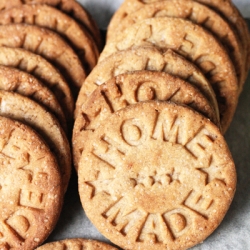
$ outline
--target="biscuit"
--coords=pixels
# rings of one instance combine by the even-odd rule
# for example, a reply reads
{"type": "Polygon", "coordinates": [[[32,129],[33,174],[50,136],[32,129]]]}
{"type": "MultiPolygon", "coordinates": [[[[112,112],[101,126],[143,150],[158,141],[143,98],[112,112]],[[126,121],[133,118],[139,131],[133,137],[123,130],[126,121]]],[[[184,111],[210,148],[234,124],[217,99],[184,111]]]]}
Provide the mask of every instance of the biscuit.
{"type": "Polygon", "coordinates": [[[115,244],[124,249],[150,249],[155,250],[170,249],[183,250],[202,242],[218,227],[229,207],[234,196],[236,185],[236,170],[231,154],[224,138],[217,127],[210,121],[191,109],[171,103],[152,101],[134,104],[120,110],[108,117],[89,139],[83,152],[78,169],[79,192],[82,205],[87,216],[102,234],[115,244]]]}
{"type": "Polygon", "coordinates": [[[105,243],[94,240],[91,240],[79,238],[74,238],[72,239],[67,239],[59,241],[48,243],[41,246],[36,249],[37,250],[56,250],[67,249],[71,250],[76,249],[97,250],[117,250],[117,248],[111,246],[105,243]]]}
{"type": "MultiPolygon", "coordinates": [[[[250,67],[250,36],[247,25],[244,19],[241,14],[230,0],[198,0],[196,1],[207,6],[214,10],[220,14],[221,14],[224,19],[227,20],[232,27],[237,33],[242,44],[243,49],[246,54],[247,52],[248,58],[245,63],[246,67],[245,77],[246,76],[250,67]]],[[[146,4],[153,3],[162,0],[125,0],[123,3],[113,16],[110,22],[108,29],[108,34],[113,32],[113,31],[121,22],[128,14],[133,12],[144,6],[146,4]]]]}
{"type": "Polygon", "coordinates": [[[38,103],[54,114],[58,119],[65,132],[67,133],[67,125],[65,116],[58,101],[53,93],[43,84],[36,78],[29,74],[14,68],[7,67],[0,65],[0,90],[11,91],[16,92],[22,95],[30,98],[38,103]]]}
{"type": "Polygon", "coordinates": [[[6,25],[0,25],[0,46],[12,47],[17,48],[22,48],[44,57],[59,69],[69,83],[70,88],[76,90],[80,87],[83,80],[87,76],[78,57],[70,46],[65,41],[61,36],[50,30],[32,25],[20,24],[10,24],[6,25]]]}
{"type": "Polygon", "coordinates": [[[231,122],[238,102],[239,87],[234,66],[225,49],[212,35],[203,28],[189,21],[180,18],[164,17],[158,17],[143,20],[131,26],[122,33],[119,34],[114,41],[112,41],[106,45],[100,57],[100,62],[104,58],[117,51],[124,50],[136,46],[149,46],[150,44],[158,47],[164,50],[171,48],[176,52],[183,55],[198,66],[205,75],[211,84],[216,94],[220,112],[221,120],[221,125],[223,133],[225,133],[231,122]]]}
{"type": "Polygon", "coordinates": [[[38,79],[54,93],[63,110],[66,117],[70,124],[73,117],[74,105],[74,100],[70,89],[67,83],[59,71],[46,60],[42,57],[26,50],[17,48],[0,47],[0,64],[9,67],[14,67],[21,70],[26,72],[34,76],[38,79]]]}
{"type": "Polygon", "coordinates": [[[31,0],[33,1],[27,0],[14,0],[10,1],[6,0],[1,0],[0,5],[0,10],[11,8],[22,5],[23,4],[45,4],[53,7],[58,9],[68,15],[75,19],[80,24],[88,30],[94,39],[98,46],[101,51],[103,45],[102,42],[100,31],[96,23],[92,17],[85,8],[80,5],[77,1],[71,0],[31,0]]]}
{"type": "Polygon", "coordinates": [[[247,24],[243,17],[231,0],[200,0],[198,1],[208,6],[216,11],[222,15],[230,24],[235,30],[237,33],[242,44],[244,51],[247,55],[246,60],[245,77],[247,77],[249,69],[250,69],[250,36],[247,24]]]}
{"type": "Polygon", "coordinates": [[[60,11],[55,8],[45,5],[41,5],[37,4],[33,5],[29,4],[24,4],[17,7],[14,7],[10,9],[4,10],[0,12],[0,24],[4,25],[12,23],[24,23],[32,25],[36,25],[40,27],[47,28],[56,32],[65,38],[71,45],[81,61],[83,65],[86,72],[90,72],[97,62],[99,55],[98,49],[89,33],[77,23],[74,19],[60,11]]]}
{"type": "Polygon", "coordinates": [[[88,96],[95,90],[98,85],[100,85],[113,77],[123,73],[141,70],[162,71],[178,77],[187,81],[197,87],[212,104],[214,107],[216,114],[219,116],[218,106],[213,89],[199,69],[193,64],[170,50],[164,53],[161,52],[152,46],[147,48],[141,47],[118,52],[99,63],[97,65],[86,79],[79,93],[76,104],[75,117],[80,113],[81,105],[86,101],[88,96]]]}
{"type": "Polygon", "coordinates": [[[198,3],[194,1],[187,1],[173,0],[171,1],[165,1],[155,2],[152,4],[147,4],[145,5],[137,11],[133,12],[123,19],[123,20],[112,33],[109,33],[108,42],[112,41],[112,35],[115,39],[116,35],[121,32],[128,27],[141,20],[154,17],[162,17],[167,16],[172,17],[183,18],[191,21],[195,23],[200,25],[210,31],[217,39],[221,41],[226,48],[230,56],[235,67],[240,87],[240,93],[246,78],[245,73],[245,68],[246,54],[242,47],[238,37],[234,31],[231,27],[220,15],[204,5],[198,3]]]}
{"type": "Polygon", "coordinates": [[[63,196],[61,179],[56,159],[40,136],[29,127],[18,122],[0,116],[0,125],[1,129],[0,136],[0,162],[1,170],[0,179],[1,193],[0,197],[1,223],[1,234],[0,249],[18,249],[22,250],[33,249],[39,245],[46,239],[53,229],[58,219],[62,206],[63,196]]]}
{"type": "Polygon", "coordinates": [[[26,97],[22,96],[19,94],[1,90],[0,93],[0,115],[9,118],[14,119],[28,125],[40,134],[44,139],[52,151],[56,156],[58,162],[59,168],[62,178],[62,183],[64,191],[65,192],[67,188],[71,173],[71,156],[69,143],[65,134],[59,123],[56,118],[37,103],[26,97]]]}
{"type": "Polygon", "coordinates": [[[220,127],[220,125],[213,107],[200,91],[187,82],[163,72],[149,71],[137,71],[133,73],[121,74],[113,78],[101,85],[93,92],[82,106],[80,114],[75,121],[74,125],[72,142],[74,166],[77,170],[79,160],[86,143],[88,142],[88,138],[92,136],[93,132],[100,126],[102,126],[104,120],[111,114],[118,110],[135,103],[149,100],[170,101],[180,104],[189,106],[212,120],[216,125],[220,127]]]}

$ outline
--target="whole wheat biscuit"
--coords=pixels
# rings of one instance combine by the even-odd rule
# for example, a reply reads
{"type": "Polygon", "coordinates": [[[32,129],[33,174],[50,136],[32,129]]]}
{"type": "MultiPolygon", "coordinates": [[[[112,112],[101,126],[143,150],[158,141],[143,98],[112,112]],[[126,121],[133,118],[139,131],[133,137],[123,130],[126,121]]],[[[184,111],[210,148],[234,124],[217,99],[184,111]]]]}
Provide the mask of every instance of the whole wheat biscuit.
{"type": "Polygon", "coordinates": [[[2,10],[15,7],[24,4],[44,4],[55,7],[56,8],[68,15],[72,17],[77,21],[90,32],[98,46],[101,51],[102,48],[102,41],[100,32],[98,27],[96,23],[92,17],[87,11],[85,8],[80,5],[77,1],[73,0],[10,0],[12,1],[5,0],[1,0],[0,5],[0,10],[2,10]]]}
{"type": "Polygon", "coordinates": [[[49,146],[52,152],[55,153],[58,162],[59,168],[62,178],[62,182],[64,191],[66,191],[70,177],[71,173],[71,156],[69,143],[65,134],[59,123],[55,117],[47,111],[40,105],[30,99],[19,94],[1,90],[0,93],[0,115],[5,117],[14,119],[19,121],[31,127],[35,130],[42,136],[49,146]]]}
{"type": "Polygon", "coordinates": [[[59,71],[46,60],[42,57],[26,50],[17,48],[0,47],[0,65],[2,65],[10,67],[14,67],[21,70],[26,72],[34,76],[38,79],[54,93],[58,101],[63,109],[65,115],[70,124],[73,116],[74,106],[74,100],[70,89],[67,83],[59,71]]]}
{"type": "Polygon", "coordinates": [[[170,50],[164,53],[160,53],[162,52],[152,47],[140,47],[119,52],[112,55],[101,62],[100,61],[97,65],[86,79],[79,93],[76,104],[75,117],[80,113],[81,106],[86,101],[88,96],[95,90],[97,86],[102,84],[113,77],[123,73],[140,70],[162,71],[171,74],[189,82],[198,88],[214,106],[217,116],[219,116],[218,106],[213,89],[199,69],[193,64],[170,50]]]}
{"type": "Polygon", "coordinates": [[[22,250],[33,249],[42,243],[49,235],[57,222],[62,206],[63,197],[61,179],[56,159],[42,139],[31,128],[20,123],[0,116],[0,164],[1,168],[0,179],[1,192],[0,199],[0,207],[1,213],[0,217],[1,223],[1,230],[0,249],[18,249],[22,250]]]}
{"type": "MultiPolygon", "coordinates": [[[[229,22],[232,27],[237,33],[242,44],[244,51],[248,54],[248,58],[246,62],[246,69],[245,76],[247,76],[248,71],[250,67],[250,36],[247,25],[244,19],[241,14],[234,5],[231,0],[197,0],[197,2],[201,3],[209,7],[219,13],[229,22]]],[[[108,30],[108,34],[113,32],[115,29],[127,15],[137,10],[142,7],[146,4],[157,2],[163,0],[125,0],[118,10],[116,12],[112,18],[109,25],[108,30]]]]}
{"type": "Polygon", "coordinates": [[[49,111],[53,113],[58,119],[65,132],[67,133],[67,125],[65,116],[59,103],[54,94],[43,84],[36,78],[29,74],[14,68],[6,67],[0,65],[0,90],[11,91],[16,92],[24,96],[26,96],[37,102],[43,106],[49,111]]]}
{"type": "Polygon", "coordinates": [[[86,143],[96,129],[103,124],[103,121],[111,114],[118,110],[135,103],[149,100],[170,101],[178,104],[187,105],[209,118],[218,126],[220,127],[214,108],[200,91],[187,82],[163,72],[139,71],[135,71],[137,72],[118,75],[100,86],[93,92],[82,106],[80,114],[75,121],[74,125],[72,142],[74,166],[77,170],[79,160],[86,143]]]}
{"type": "Polygon", "coordinates": [[[70,250],[77,249],[96,250],[117,250],[117,248],[111,246],[105,243],[94,240],[91,240],[79,238],[75,238],[71,239],[67,239],[49,243],[43,245],[35,249],[38,250],[60,250],[65,249],[70,250]]]}
{"type": "Polygon", "coordinates": [[[17,48],[22,48],[42,56],[55,65],[65,77],[69,84],[72,89],[77,89],[80,87],[83,80],[87,76],[78,57],[70,46],[59,35],[54,32],[50,30],[32,25],[18,24],[9,24],[0,26],[0,46],[12,47],[17,48]]]}
{"type": "Polygon", "coordinates": [[[119,34],[114,41],[112,41],[106,45],[100,57],[100,61],[107,56],[115,52],[133,47],[133,46],[154,45],[164,50],[170,48],[183,55],[197,65],[205,75],[211,84],[216,94],[220,112],[222,132],[225,132],[231,123],[238,101],[238,96],[239,88],[234,66],[223,46],[209,33],[203,28],[189,21],[180,18],[164,17],[158,17],[143,20],[131,26],[122,33],[119,34]]]}
{"type": "Polygon", "coordinates": [[[52,30],[56,32],[65,38],[71,45],[81,61],[86,71],[86,72],[90,72],[97,62],[99,55],[98,49],[93,39],[86,30],[79,25],[74,19],[60,11],[55,8],[45,5],[41,5],[37,4],[33,5],[29,4],[24,4],[17,7],[14,7],[10,9],[4,10],[0,12],[0,24],[4,25],[12,23],[24,23],[34,25],[52,30]]]}
{"type": "Polygon", "coordinates": [[[110,35],[108,41],[112,41],[112,37],[116,37],[118,33],[123,32],[123,30],[137,22],[148,18],[169,16],[170,17],[184,18],[200,25],[210,31],[213,35],[219,39],[226,48],[231,58],[236,70],[238,80],[240,85],[240,89],[242,88],[246,78],[245,73],[245,68],[246,54],[242,47],[238,37],[234,31],[228,23],[217,13],[204,5],[198,3],[194,1],[172,0],[165,1],[155,2],[151,4],[147,4],[145,5],[137,11],[133,12],[126,17],[117,27],[110,35]]]}
{"type": "Polygon", "coordinates": [[[238,34],[243,47],[244,51],[247,55],[246,60],[245,76],[245,80],[246,80],[250,66],[250,35],[247,24],[243,17],[231,0],[199,0],[199,2],[206,5],[220,13],[230,24],[236,31],[238,34]]]}
{"type": "Polygon", "coordinates": [[[102,234],[114,243],[124,249],[150,249],[154,250],[171,249],[186,249],[203,241],[215,230],[222,220],[230,205],[234,195],[236,186],[236,172],[233,160],[225,140],[216,126],[198,113],[188,108],[171,103],[151,101],[131,105],[112,114],[93,134],[89,140],[82,155],[78,171],[79,191],[82,204],[86,214],[92,222],[102,234]]]}

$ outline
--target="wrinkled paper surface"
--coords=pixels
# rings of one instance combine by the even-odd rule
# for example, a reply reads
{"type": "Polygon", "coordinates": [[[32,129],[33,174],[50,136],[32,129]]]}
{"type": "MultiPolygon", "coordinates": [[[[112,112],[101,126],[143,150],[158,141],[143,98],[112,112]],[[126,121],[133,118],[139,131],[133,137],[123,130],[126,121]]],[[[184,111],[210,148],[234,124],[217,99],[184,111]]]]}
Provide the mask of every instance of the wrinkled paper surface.
{"type": "MultiPolygon", "coordinates": [[[[201,244],[191,249],[194,250],[212,250],[216,249],[223,250],[245,250],[250,249],[250,160],[250,77],[249,75],[242,93],[240,96],[238,106],[232,123],[225,136],[234,159],[237,170],[238,178],[237,189],[235,197],[229,210],[220,226],[216,229],[214,233],[201,244]]],[[[72,179],[65,197],[64,206],[60,219],[55,229],[52,233],[47,242],[69,238],[76,238],[76,237],[93,239],[110,242],[102,236],[87,218],[82,208],[77,188],[77,178],[75,172],[73,172],[72,179]]],[[[78,0],[92,15],[102,30],[106,28],[113,13],[121,4],[122,0],[78,0]]],[[[248,23],[250,28],[250,4],[249,0],[233,0],[245,18],[249,18],[248,23]]]]}

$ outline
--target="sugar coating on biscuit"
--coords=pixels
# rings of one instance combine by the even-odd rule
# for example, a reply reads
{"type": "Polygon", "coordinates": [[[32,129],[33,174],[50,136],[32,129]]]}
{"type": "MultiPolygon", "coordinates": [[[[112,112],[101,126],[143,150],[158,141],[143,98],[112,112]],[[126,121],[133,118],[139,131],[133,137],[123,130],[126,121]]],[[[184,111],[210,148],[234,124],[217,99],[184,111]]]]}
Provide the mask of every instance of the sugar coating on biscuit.
{"type": "Polygon", "coordinates": [[[33,249],[44,241],[53,229],[58,219],[61,209],[63,197],[60,175],[57,162],[54,156],[39,135],[34,132],[31,128],[22,124],[0,116],[0,163],[1,167],[0,180],[0,230],[1,236],[0,249],[33,249]]]}
{"type": "Polygon", "coordinates": [[[78,170],[79,182],[79,189],[82,205],[87,215],[100,232],[116,244],[125,249],[186,249],[200,243],[214,231],[220,223],[228,209],[234,195],[236,184],[236,173],[234,163],[226,142],[217,127],[199,114],[187,108],[170,103],[161,103],[152,101],[132,105],[113,114],[95,131],[85,147],[81,159],[78,170]]]}
{"type": "Polygon", "coordinates": [[[183,105],[187,105],[209,118],[218,126],[220,126],[215,109],[203,94],[191,84],[178,78],[164,72],[142,71],[120,74],[101,85],[93,92],[82,106],[80,115],[75,120],[72,140],[73,144],[73,152],[74,164],[77,170],[78,163],[82,151],[84,150],[85,144],[89,137],[97,127],[102,125],[104,119],[114,112],[127,106],[134,103],[152,100],[166,101],[170,101],[183,105]]]}

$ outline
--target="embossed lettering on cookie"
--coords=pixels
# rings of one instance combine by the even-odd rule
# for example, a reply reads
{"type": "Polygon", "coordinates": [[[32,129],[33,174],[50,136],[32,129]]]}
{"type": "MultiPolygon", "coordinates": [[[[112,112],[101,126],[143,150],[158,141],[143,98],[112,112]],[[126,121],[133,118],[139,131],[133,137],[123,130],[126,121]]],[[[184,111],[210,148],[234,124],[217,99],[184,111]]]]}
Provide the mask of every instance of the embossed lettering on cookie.
{"type": "Polygon", "coordinates": [[[40,137],[29,127],[13,120],[0,116],[0,184],[0,250],[14,249],[23,250],[33,249],[42,243],[49,235],[57,222],[61,209],[63,199],[62,184],[57,162],[53,154],[40,137]]]}
{"type": "Polygon", "coordinates": [[[94,133],[87,144],[80,161],[78,173],[79,177],[79,188],[82,205],[87,215],[102,234],[124,249],[186,249],[203,241],[218,227],[229,207],[234,195],[236,183],[236,174],[235,167],[231,154],[225,141],[217,127],[206,118],[187,107],[182,106],[167,102],[149,101],[131,105],[112,114],[94,133]]]}

